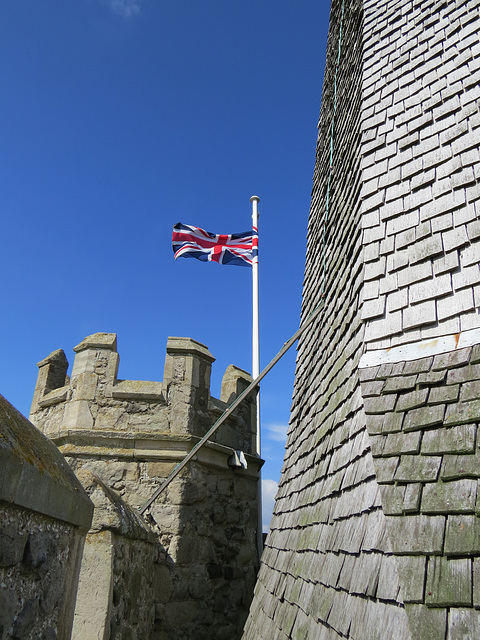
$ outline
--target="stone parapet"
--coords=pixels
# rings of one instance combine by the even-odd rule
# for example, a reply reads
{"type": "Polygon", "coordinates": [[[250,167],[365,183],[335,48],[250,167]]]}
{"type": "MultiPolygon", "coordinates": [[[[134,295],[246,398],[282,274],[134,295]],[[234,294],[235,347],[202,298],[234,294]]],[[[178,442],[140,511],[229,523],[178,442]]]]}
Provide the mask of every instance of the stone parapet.
{"type": "MultiPolygon", "coordinates": [[[[0,395],[0,638],[19,640],[35,637],[70,639],[77,583],[84,540],[92,519],[93,505],[59,450],[0,395]]],[[[51,385],[51,375],[45,379],[51,385]]]]}
{"type": "MultiPolygon", "coordinates": [[[[193,339],[172,337],[168,339],[163,381],[122,380],[117,378],[119,363],[115,334],[98,333],[87,337],[73,349],[76,354],[70,379],[66,375],[68,364],[63,350],[56,351],[38,363],[39,371],[30,418],[50,438],[61,438],[64,443],[77,431],[100,435],[100,432],[170,434],[182,434],[202,437],[211,425],[214,417],[225,410],[232,398],[245,389],[251,380],[249,374],[231,365],[225,373],[220,400],[210,397],[211,364],[215,360],[206,347],[193,339]]],[[[255,397],[247,398],[229,420],[221,433],[213,437],[218,441],[251,454],[255,451],[255,397]]]]}
{"type": "Polygon", "coordinates": [[[0,464],[2,471],[0,478],[0,501],[12,504],[70,524],[87,531],[92,518],[93,506],[67,463],[56,447],[19,413],[4,397],[0,395],[0,464]]]}
{"type": "Polygon", "coordinates": [[[165,565],[166,558],[154,534],[140,516],[92,473],[81,469],[78,476],[95,506],[94,518],[85,545],[78,589],[72,635],[72,640],[90,640],[95,637],[112,639],[128,637],[140,639],[152,637],[155,622],[154,591],[156,564],[165,565]]]}

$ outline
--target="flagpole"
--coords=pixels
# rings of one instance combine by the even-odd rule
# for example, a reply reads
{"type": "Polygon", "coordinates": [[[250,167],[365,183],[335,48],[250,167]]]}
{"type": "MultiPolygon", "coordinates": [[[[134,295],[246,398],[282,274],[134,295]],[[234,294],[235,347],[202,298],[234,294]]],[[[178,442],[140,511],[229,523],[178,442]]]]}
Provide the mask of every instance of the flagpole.
{"type": "MultiPolygon", "coordinates": [[[[258,276],[258,255],[252,264],[252,321],[252,376],[254,380],[260,374],[259,342],[259,299],[258,276]]],[[[258,512],[257,541],[259,560],[262,553],[263,547],[262,508],[261,472],[259,472],[258,492],[258,512]]],[[[260,407],[260,394],[257,387],[256,404],[256,454],[261,457],[260,407]]],[[[254,195],[249,199],[252,203],[252,215],[253,239],[252,244],[257,237],[257,247],[258,245],[258,203],[260,198],[254,195]]]]}

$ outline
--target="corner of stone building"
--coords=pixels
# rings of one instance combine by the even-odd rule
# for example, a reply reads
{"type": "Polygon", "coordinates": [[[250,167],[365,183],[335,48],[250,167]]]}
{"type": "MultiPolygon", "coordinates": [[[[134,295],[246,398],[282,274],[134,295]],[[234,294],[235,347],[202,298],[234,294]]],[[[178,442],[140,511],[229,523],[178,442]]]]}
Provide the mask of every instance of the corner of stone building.
{"type": "Polygon", "coordinates": [[[118,629],[122,629],[122,636],[132,633],[136,638],[150,638],[155,625],[154,591],[156,566],[161,559],[165,564],[165,554],[162,550],[155,535],[141,517],[113,491],[106,486],[97,476],[83,468],[76,474],[95,506],[94,515],[91,528],[86,540],[79,580],[72,635],[72,640],[89,640],[94,637],[110,638],[115,635],[118,629]]]}
{"type": "Polygon", "coordinates": [[[84,540],[92,519],[93,505],[58,449],[0,395],[0,461],[2,470],[0,486],[0,633],[4,638],[53,637],[66,640],[70,638],[84,540]]]}

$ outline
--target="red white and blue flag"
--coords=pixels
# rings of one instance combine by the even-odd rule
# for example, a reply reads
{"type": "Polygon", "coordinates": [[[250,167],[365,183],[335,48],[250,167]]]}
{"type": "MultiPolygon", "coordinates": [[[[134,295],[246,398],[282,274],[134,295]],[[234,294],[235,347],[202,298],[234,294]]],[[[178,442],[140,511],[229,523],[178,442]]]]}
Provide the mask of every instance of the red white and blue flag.
{"type": "Polygon", "coordinates": [[[258,261],[258,233],[256,229],[242,233],[226,235],[211,233],[195,226],[178,223],[173,228],[172,244],[175,258],[184,257],[196,258],[202,261],[210,261],[225,264],[241,266],[249,266],[258,261]]]}

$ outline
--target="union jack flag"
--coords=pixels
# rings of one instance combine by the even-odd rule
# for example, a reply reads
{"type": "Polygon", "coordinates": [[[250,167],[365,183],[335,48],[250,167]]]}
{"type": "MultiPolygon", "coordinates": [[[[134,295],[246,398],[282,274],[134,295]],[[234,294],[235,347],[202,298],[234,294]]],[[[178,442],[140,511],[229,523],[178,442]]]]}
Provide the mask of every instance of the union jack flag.
{"type": "Polygon", "coordinates": [[[178,223],[173,226],[172,244],[175,258],[182,257],[189,257],[198,259],[202,261],[210,261],[225,264],[241,266],[249,266],[258,261],[258,233],[256,228],[244,233],[225,235],[211,233],[195,226],[178,223]]]}

